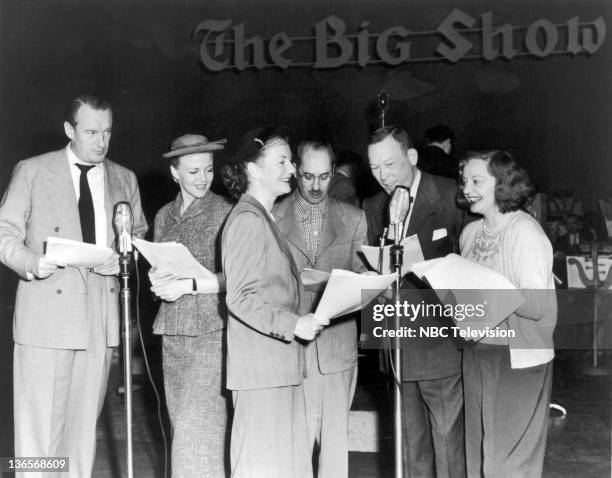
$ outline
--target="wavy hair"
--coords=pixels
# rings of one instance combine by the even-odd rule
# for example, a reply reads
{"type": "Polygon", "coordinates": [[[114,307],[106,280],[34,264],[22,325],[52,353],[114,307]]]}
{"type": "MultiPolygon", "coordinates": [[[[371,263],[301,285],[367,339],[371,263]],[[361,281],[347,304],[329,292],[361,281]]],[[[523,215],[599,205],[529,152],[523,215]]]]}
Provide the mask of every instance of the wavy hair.
{"type": "Polygon", "coordinates": [[[273,140],[280,139],[289,142],[287,130],[285,127],[277,125],[271,125],[253,130],[245,134],[236,154],[223,167],[220,172],[221,178],[231,197],[237,200],[248,189],[248,180],[247,167],[248,163],[257,161],[263,154],[266,146],[273,140]]]}
{"type": "MultiPolygon", "coordinates": [[[[490,150],[488,151],[476,151],[468,152],[464,158],[460,161],[459,168],[460,177],[462,176],[465,165],[472,160],[484,160],[487,164],[487,170],[495,179],[495,203],[501,213],[505,213],[517,210],[525,210],[532,201],[535,195],[535,189],[526,171],[511,154],[503,150],[490,150]]],[[[467,207],[468,203],[462,195],[459,202],[462,206],[467,207]]]]}

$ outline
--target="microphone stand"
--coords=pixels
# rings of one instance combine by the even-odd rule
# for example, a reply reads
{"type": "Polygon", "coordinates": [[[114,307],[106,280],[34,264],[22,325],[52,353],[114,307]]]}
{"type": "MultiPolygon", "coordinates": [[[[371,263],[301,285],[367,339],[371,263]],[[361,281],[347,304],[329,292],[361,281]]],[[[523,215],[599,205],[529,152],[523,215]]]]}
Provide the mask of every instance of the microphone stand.
{"type": "MultiPolygon", "coordinates": [[[[401,389],[402,377],[401,345],[400,338],[396,336],[393,340],[393,346],[391,352],[392,367],[394,380],[394,411],[393,415],[394,421],[394,448],[395,470],[395,478],[403,478],[403,429],[402,391],[401,389]]],[[[400,330],[400,318],[398,312],[399,308],[397,305],[400,299],[401,268],[403,263],[403,247],[401,244],[402,224],[395,222],[395,236],[394,243],[391,247],[391,262],[396,274],[395,289],[395,299],[396,303],[394,321],[393,326],[394,330],[400,330]]]]}
{"type": "Polygon", "coordinates": [[[126,433],[126,445],[128,478],[133,478],[133,458],[132,407],[132,393],[133,389],[132,385],[131,328],[131,293],[129,285],[131,256],[127,251],[120,254],[119,262],[120,270],[119,276],[121,284],[120,293],[120,297],[122,317],[124,371],[125,401],[126,433]]]}

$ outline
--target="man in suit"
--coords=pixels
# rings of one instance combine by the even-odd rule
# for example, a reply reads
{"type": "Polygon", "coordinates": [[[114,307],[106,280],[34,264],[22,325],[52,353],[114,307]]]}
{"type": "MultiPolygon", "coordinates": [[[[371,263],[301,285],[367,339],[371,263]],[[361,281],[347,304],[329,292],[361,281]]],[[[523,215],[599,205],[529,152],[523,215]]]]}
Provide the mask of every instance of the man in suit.
{"type": "Polygon", "coordinates": [[[9,185],[0,204],[0,261],[19,275],[14,315],[14,390],[15,456],[69,457],[70,477],[90,477],[94,459],[96,439],[96,421],[103,404],[113,348],[119,344],[118,254],[114,252],[105,263],[91,269],[59,266],[50,262],[44,254],[45,241],[52,236],[112,247],[114,243],[113,210],[116,202],[129,201],[134,217],[133,234],[143,236],[148,227],[142,212],[136,177],[131,171],[107,159],[112,123],[112,109],[105,100],[93,95],[80,95],[66,109],[64,128],[70,142],[64,149],[21,161],[16,165],[9,185]]]}
{"type": "Polygon", "coordinates": [[[328,195],[339,200],[359,207],[360,201],[356,191],[355,182],[360,169],[361,158],[355,153],[348,150],[343,150],[336,156],[334,167],[334,173],[329,183],[328,195]]]}
{"type": "MultiPolygon", "coordinates": [[[[361,272],[366,269],[358,254],[367,237],[366,220],[363,211],[351,205],[328,196],[328,190],[334,171],[334,155],[330,145],[319,141],[305,141],[300,144],[296,160],[297,180],[297,189],[274,208],[274,212],[280,229],[286,238],[298,269],[311,268],[328,272],[335,268],[361,272]]],[[[334,319],[307,347],[305,352],[307,375],[304,382],[311,454],[316,440],[320,448],[318,459],[318,476],[334,478],[348,477],[348,416],[356,384],[357,368],[357,330],[355,318],[334,319]]],[[[301,314],[314,312],[321,294],[318,290],[307,290],[301,304],[301,314]]]]}
{"type": "Polygon", "coordinates": [[[453,143],[455,136],[453,131],[449,126],[440,124],[432,127],[426,130],[424,144],[419,152],[418,159],[418,166],[421,171],[425,171],[431,174],[457,179],[459,174],[458,169],[458,160],[452,155],[453,143]]]}
{"type": "MultiPolygon", "coordinates": [[[[407,344],[402,349],[402,390],[404,421],[404,463],[405,477],[447,477],[458,478],[465,475],[462,381],[461,376],[461,353],[449,339],[432,342],[407,344]]],[[[364,201],[370,243],[377,246],[384,228],[389,225],[388,212],[389,197],[397,186],[409,187],[412,205],[404,224],[405,236],[417,235],[425,260],[441,257],[452,252],[460,234],[463,215],[456,205],[456,187],[452,180],[428,174],[417,169],[418,154],[405,130],[392,126],[387,126],[375,131],[370,138],[368,150],[370,169],[383,191],[364,201]]],[[[413,275],[408,275],[401,287],[416,289],[426,287],[413,275]]]]}

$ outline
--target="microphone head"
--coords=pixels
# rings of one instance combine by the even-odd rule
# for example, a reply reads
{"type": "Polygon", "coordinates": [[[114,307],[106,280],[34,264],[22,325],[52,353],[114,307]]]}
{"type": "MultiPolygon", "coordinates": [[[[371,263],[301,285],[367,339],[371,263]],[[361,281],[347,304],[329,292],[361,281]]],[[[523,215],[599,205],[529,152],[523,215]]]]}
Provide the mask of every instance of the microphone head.
{"type": "Polygon", "coordinates": [[[395,189],[389,204],[389,210],[390,224],[403,224],[406,218],[410,208],[410,188],[404,186],[398,185],[395,189]]]}
{"type": "Polygon", "coordinates": [[[133,225],[133,217],[130,205],[128,202],[118,202],[115,207],[114,223],[117,233],[121,234],[122,232],[126,232],[131,234],[133,225]]]}

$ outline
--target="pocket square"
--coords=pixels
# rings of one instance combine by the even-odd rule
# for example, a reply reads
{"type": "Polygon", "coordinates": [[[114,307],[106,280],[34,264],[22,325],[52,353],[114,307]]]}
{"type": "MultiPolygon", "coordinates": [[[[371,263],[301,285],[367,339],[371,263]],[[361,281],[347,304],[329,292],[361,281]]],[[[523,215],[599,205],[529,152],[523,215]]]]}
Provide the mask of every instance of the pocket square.
{"type": "Polygon", "coordinates": [[[442,228],[440,229],[434,230],[433,233],[432,241],[436,241],[443,238],[447,236],[447,232],[446,228],[442,228]]]}

